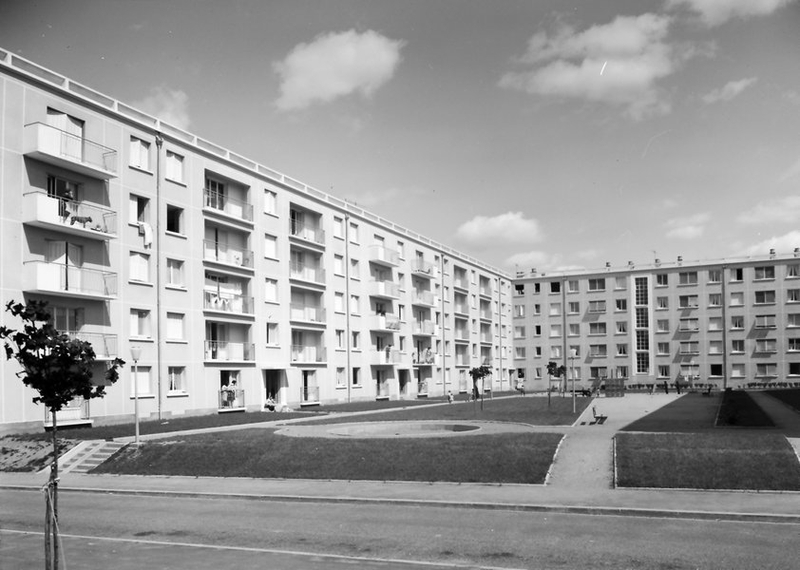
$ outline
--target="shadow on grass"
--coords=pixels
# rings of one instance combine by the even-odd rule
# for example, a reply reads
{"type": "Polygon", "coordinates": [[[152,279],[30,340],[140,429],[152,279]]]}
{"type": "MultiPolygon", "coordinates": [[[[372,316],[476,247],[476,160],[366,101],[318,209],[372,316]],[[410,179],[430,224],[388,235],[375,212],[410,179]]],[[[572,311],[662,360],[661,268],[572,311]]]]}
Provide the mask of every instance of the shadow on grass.
{"type": "Polygon", "coordinates": [[[689,393],[624,427],[621,431],[662,432],[678,432],[693,433],[716,430],[715,423],[721,399],[720,393],[705,397],[699,393],[689,393]]]}

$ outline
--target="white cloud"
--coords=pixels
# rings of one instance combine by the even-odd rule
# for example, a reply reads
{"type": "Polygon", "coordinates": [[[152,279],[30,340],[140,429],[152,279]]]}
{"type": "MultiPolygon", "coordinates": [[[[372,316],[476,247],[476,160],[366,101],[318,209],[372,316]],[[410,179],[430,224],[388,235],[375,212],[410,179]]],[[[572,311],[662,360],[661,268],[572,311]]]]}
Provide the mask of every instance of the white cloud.
{"type": "Polygon", "coordinates": [[[551,270],[556,267],[561,261],[563,256],[559,254],[551,254],[540,251],[530,251],[513,254],[505,260],[505,265],[509,267],[515,267],[518,271],[527,273],[534,269],[540,273],[547,270],[551,270]]]}
{"type": "Polygon", "coordinates": [[[664,226],[667,230],[665,236],[669,238],[684,239],[694,239],[702,236],[705,229],[705,225],[710,219],[710,215],[706,213],[701,213],[686,217],[673,218],[665,222],[664,226]]]}
{"type": "Polygon", "coordinates": [[[457,238],[463,242],[468,243],[474,246],[487,247],[495,245],[516,244],[529,244],[539,242],[542,237],[538,221],[531,219],[525,219],[521,212],[509,212],[492,217],[477,216],[459,226],[456,232],[457,238]]]}
{"type": "Polygon", "coordinates": [[[780,236],[774,236],[741,250],[739,254],[748,256],[757,255],[765,255],[769,253],[770,249],[775,249],[777,254],[784,254],[793,252],[794,248],[800,247],[800,231],[794,230],[780,236]]]}
{"type": "Polygon", "coordinates": [[[767,15],[784,6],[789,4],[795,0],[667,0],[667,8],[685,7],[700,15],[703,22],[709,26],[719,25],[733,18],[745,18],[753,16],[762,16],[767,15]]]}
{"type": "Polygon", "coordinates": [[[795,223],[800,216],[800,196],[788,196],[780,199],[772,200],[759,203],[753,209],[741,213],[737,218],[737,222],[750,225],[761,224],[788,223],[795,223]]]}
{"type": "Polygon", "coordinates": [[[305,108],[316,102],[326,103],[340,97],[356,93],[368,98],[380,87],[392,78],[401,59],[400,51],[406,42],[393,40],[371,30],[361,33],[351,30],[345,32],[321,34],[311,42],[298,44],[282,61],[273,62],[273,69],[281,77],[280,96],[275,102],[278,109],[285,111],[305,108]]]}
{"type": "Polygon", "coordinates": [[[132,103],[132,106],[162,120],[172,125],[185,130],[189,128],[191,122],[189,117],[188,108],[188,97],[185,91],[170,89],[165,86],[160,86],[152,89],[149,95],[143,99],[132,103]]]}
{"type": "Polygon", "coordinates": [[[597,25],[580,32],[569,26],[563,26],[550,35],[543,31],[538,32],[529,40],[527,53],[519,60],[521,64],[530,65],[531,69],[505,74],[500,81],[500,86],[524,91],[531,94],[581,99],[623,107],[628,115],[637,120],[652,114],[662,114],[670,111],[670,106],[658,87],[657,82],[673,73],[682,61],[697,54],[696,50],[678,49],[667,41],[671,20],[669,16],[648,13],[638,16],[619,16],[610,23],[597,25]]]}
{"type": "Polygon", "coordinates": [[[720,102],[726,102],[731,100],[757,81],[756,76],[735,81],[731,81],[729,82],[721,88],[715,89],[703,96],[702,99],[705,103],[710,104],[720,102]]]}

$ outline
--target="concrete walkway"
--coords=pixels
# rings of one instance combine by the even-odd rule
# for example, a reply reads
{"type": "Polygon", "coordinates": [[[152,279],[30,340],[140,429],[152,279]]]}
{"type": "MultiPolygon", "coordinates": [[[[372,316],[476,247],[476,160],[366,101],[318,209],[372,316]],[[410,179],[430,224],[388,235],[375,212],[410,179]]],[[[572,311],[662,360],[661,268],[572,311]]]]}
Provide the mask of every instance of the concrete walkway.
{"type": "MultiPolygon", "coordinates": [[[[800,523],[800,493],[784,492],[700,491],[648,489],[615,489],[612,485],[612,438],[617,431],[636,419],[677,399],[677,394],[630,394],[622,398],[599,398],[591,403],[608,419],[602,424],[593,424],[591,405],[573,426],[547,427],[540,431],[556,431],[566,434],[555,460],[548,485],[510,485],[353,481],[289,480],[226,478],[224,493],[220,493],[219,479],[207,477],[187,477],[63,474],[59,489],[77,492],[109,492],[148,495],[175,494],[260,500],[350,502],[377,504],[429,504],[490,509],[503,509],[723,520],[746,520],[800,523]]],[[[1,472],[0,488],[17,489],[40,488],[47,480],[47,473],[11,473],[1,472]]]]}

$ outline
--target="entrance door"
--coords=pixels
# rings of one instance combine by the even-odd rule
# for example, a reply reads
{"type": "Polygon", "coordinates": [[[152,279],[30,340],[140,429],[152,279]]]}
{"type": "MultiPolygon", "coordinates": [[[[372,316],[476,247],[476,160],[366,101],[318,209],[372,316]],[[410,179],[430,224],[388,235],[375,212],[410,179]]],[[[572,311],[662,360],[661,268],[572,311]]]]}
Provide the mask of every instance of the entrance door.
{"type": "Polygon", "coordinates": [[[281,404],[286,403],[282,401],[281,383],[280,381],[281,371],[279,370],[263,370],[264,385],[265,393],[265,398],[272,398],[276,403],[281,404]]]}
{"type": "Polygon", "coordinates": [[[406,396],[408,392],[407,387],[408,389],[408,380],[409,382],[408,374],[408,370],[402,369],[398,371],[399,389],[399,393],[401,397],[406,396]]]}

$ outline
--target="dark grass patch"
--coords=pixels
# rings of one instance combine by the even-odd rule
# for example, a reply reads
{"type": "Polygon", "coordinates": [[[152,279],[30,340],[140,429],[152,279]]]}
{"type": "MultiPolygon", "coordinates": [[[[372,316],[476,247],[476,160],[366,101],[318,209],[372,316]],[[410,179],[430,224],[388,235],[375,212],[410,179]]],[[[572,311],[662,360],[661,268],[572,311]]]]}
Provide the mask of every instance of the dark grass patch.
{"type": "Polygon", "coordinates": [[[716,425],[719,427],[774,427],[774,424],[770,418],[753,399],[748,392],[737,390],[738,391],[728,390],[722,393],[722,401],[720,406],[716,425]]]}
{"type": "Polygon", "coordinates": [[[386,421],[463,420],[477,420],[527,424],[532,425],[571,425],[591,403],[593,399],[581,397],[576,400],[576,413],[572,413],[572,399],[567,397],[553,397],[549,405],[546,397],[517,396],[508,398],[484,399],[483,404],[479,401],[471,402],[459,401],[449,404],[391,411],[372,415],[370,414],[360,415],[356,418],[349,416],[339,418],[334,415],[313,422],[328,424],[338,423],[386,421]]]}
{"type": "Polygon", "coordinates": [[[295,438],[276,435],[272,430],[245,430],[188,436],[125,448],[99,467],[92,473],[270,478],[304,478],[311,479],[427,481],[542,484],[562,435],[546,433],[530,434],[494,434],[469,437],[437,438],[359,439],[295,438]]]}
{"type": "Polygon", "coordinates": [[[712,433],[619,433],[615,436],[617,477],[618,486],[626,487],[755,490],[800,490],[800,464],[792,447],[784,437],[778,434],[731,431],[726,430],[712,433]]]}
{"type": "Polygon", "coordinates": [[[800,413],[800,390],[791,389],[789,390],[772,390],[766,391],[767,394],[781,401],[791,407],[798,413],[800,413]]]}
{"type": "Polygon", "coordinates": [[[700,393],[690,393],[685,395],[624,427],[621,431],[664,432],[684,432],[688,433],[708,431],[713,431],[721,398],[719,394],[704,396],[700,393]]]}

